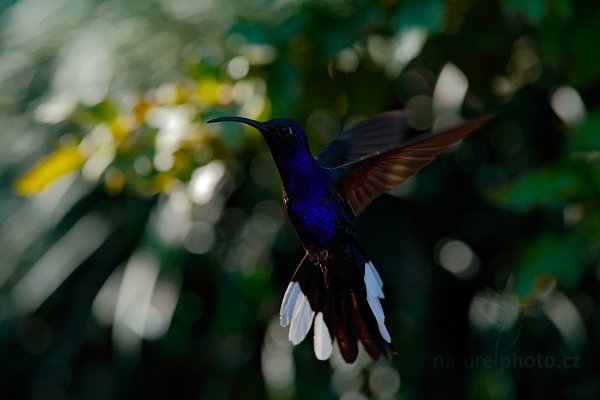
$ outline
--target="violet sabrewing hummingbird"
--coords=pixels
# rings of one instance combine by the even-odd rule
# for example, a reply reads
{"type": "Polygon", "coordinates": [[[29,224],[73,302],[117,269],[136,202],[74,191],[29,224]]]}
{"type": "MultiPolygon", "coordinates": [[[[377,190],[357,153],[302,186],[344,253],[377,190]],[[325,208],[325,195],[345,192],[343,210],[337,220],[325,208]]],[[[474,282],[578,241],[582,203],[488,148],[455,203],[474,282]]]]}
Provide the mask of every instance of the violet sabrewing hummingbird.
{"type": "Polygon", "coordinates": [[[409,130],[405,111],[397,110],[384,113],[361,122],[342,133],[313,158],[303,129],[293,120],[282,118],[261,122],[236,116],[215,118],[206,122],[234,121],[249,125],[259,130],[268,145],[282,181],[284,208],[305,250],[305,255],[295,271],[284,295],[280,311],[281,326],[290,326],[289,337],[294,346],[304,340],[314,322],[314,353],[319,360],[327,360],[332,353],[333,339],[337,341],[342,357],[351,364],[358,356],[358,340],[362,342],[369,355],[376,360],[393,345],[385,323],[385,317],[380,301],[384,297],[382,280],[370,259],[359,246],[354,220],[372,200],[408,179],[450,146],[481,126],[493,116],[489,115],[478,117],[452,128],[406,140],[406,135],[409,130]]]}

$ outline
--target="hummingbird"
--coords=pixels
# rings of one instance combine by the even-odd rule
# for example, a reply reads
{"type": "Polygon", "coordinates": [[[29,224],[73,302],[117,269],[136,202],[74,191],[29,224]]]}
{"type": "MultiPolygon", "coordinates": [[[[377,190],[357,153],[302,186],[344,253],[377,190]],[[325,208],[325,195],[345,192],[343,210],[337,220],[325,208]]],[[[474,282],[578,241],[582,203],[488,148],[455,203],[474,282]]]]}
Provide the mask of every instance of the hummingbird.
{"type": "Polygon", "coordinates": [[[286,118],[277,118],[262,122],[237,116],[226,116],[210,119],[208,123],[231,121],[249,125],[261,133],[269,148],[282,182],[283,190],[283,205],[305,251],[305,255],[296,269],[285,291],[280,310],[280,325],[286,328],[289,324],[289,339],[295,346],[303,341],[313,325],[313,345],[316,358],[324,361],[330,357],[335,339],[345,362],[352,363],[357,359],[359,340],[373,360],[395,349],[385,323],[385,316],[380,300],[384,298],[382,279],[371,260],[362,249],[357,238],[355,219],[372,200],[407,180],[449,147],[480,127],[493,116],[487,115],[477,117],[454,127],[429,134],[423,134],[407,140],[406,136],[411,131],[405,110],[393,110],[371,117],[342,132],[313,158],[305,132],[297,122],[286,118]]]}

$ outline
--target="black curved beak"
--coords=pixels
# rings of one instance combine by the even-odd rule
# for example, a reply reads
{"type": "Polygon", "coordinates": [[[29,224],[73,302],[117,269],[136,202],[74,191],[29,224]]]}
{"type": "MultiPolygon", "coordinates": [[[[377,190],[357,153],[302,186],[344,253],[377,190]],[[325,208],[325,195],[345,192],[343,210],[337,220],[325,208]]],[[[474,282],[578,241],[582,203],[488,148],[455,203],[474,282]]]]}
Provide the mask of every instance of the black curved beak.
{"type": "Polygon", "coordinates": [[[262,133],[267,132],[267,127],[262,123],[258,121],[253,120],[246,118],[234,116],[227,116],[223,117],[219,117],[208,120],[207,123],[224,122],[237,122],[245,124],[254,127],[262,133]]]}

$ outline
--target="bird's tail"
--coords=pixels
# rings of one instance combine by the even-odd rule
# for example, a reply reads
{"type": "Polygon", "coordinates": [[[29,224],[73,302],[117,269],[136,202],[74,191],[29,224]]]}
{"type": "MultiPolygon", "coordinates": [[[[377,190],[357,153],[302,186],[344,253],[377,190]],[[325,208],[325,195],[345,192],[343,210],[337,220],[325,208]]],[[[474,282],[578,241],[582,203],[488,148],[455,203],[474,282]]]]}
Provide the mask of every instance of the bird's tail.
{"type": "Polygon", "coordinates": [[[321,360],[327,360],[331,354],[334,338],[337,342],[342,356],[346,362],[351,363],[355,361],[358,354],[358,340],[362,342],[369,355],[376,360],[391,346],[391,340],[385,324],[385,317],[379,299],[384,297],[382,289],[383,283],[373,264],[365,255],[356,242],[351,241],[347,244],[343,257],[330,259],[324,270],[314,265],[305,257],[298,267],[285,293],[280,312],[280,322],[283,327],[290,325],[289,338],[294,345],[299,343],[306,337],[314,320],[314,349],[316,357],[321,360]]]}

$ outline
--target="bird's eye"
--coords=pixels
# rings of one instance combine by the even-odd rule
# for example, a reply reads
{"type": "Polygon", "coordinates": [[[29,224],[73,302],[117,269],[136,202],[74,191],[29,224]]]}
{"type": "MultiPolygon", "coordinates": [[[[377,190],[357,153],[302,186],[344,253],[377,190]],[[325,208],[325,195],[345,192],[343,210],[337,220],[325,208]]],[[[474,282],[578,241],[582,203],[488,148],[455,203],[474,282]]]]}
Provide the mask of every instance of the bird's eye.
{"type": "Polygon", "coordinates": [[[285,137],[290,136],[293,134],[292,128],[289,126],[283,126],[279,128],[279,132],[281,136],[285,137]]]}

